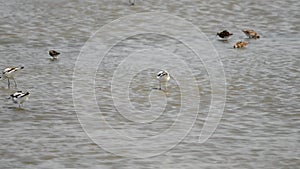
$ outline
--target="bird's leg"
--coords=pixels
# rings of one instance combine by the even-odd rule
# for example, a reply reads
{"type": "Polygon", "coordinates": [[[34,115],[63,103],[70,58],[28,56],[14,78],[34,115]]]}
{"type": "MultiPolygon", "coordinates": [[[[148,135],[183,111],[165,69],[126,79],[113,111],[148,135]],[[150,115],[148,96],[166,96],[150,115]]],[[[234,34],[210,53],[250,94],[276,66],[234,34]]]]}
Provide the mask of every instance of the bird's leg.
{"type": "Polygon", "coordinates": [[[161,82],[159,80],[159,90],[161,90],[161,82]]]}
{"type": "Polygon", "coordinates": [[[9,78],[7,78],[8,80],[8,88],[10,88],[10,83],[9,78]]]}
{"type": "Polygon", "coordinates": [[[165,84],[165,90],[167,90],[167,81],[165,84]]]}
{"type": "Polygon", "coordinates": [[[17,84],[14,78],[11,79],[13,79],[15,84],[15,88],[17,88],[17,84]]]}

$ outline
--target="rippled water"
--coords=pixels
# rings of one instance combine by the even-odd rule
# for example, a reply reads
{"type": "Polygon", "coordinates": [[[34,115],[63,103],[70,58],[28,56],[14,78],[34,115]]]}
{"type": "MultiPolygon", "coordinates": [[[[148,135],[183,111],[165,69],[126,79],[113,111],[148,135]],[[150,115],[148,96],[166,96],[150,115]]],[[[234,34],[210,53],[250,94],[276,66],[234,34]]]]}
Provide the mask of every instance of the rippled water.
{"type": "MultiPolygon", "coordinates": [[[[76,1],[52,0],[34,0],[28,1],[16,0],[2,1],[0,7],[1,18],[0,23],[0,44],[1,58],[0,67],[23,65],[25,69],[17,75],[16,79],[21,90],[27,90],[31,92],[30,100],[24,104],[23,110],[5,98],[17,89],[7,89],[6,81],[0,81],[1,159],[0,168],[160,168],[297,168],[300,164],[299,135],[300,113],[299,38],[299,17],[300,2],[295,0],[285,1],[201,1],[183,0],[171,2],[162,0],[141,1],[137,0],[135,6],[129,6],[127,0],[76,1]],[[76,61],[81,49],[90,36],[101,27],[121,17],[142,12],[162,12],[183,18],[198,27],[209,39],[218,53],[223,64],[226,78],[226,101],[224,113],[217,129],[209,140],[201,144],[197,142],[211,103],[211,93],[209,77],[202,62],[194,59],[194,54],[177,40],[167,36],[160,36],[153,34],[136,35],[121,41],[108,52],[100,63],[95,76],[95,90],[97,102],[105,121],[116,130],[134,137],[147,138],[161,133],[176,121],[180,106],[190,101],[181,99],[181,92],[185,90],[199,92],[200,100],[200,110],[195,123],[185,138],[176,146],[154,157],[141,159],[121,156],[112,153],[93,142],[84,131],[78,120],[73,102],[72,87],[72,77],[76,61]],[[162,46],[169,50],[169,54],[161,57],[165,59],[172,54],[181,56],[193,71],[193,75],[199,84],[198,89],[190,87],[180,89],[180,79],[171,79],[166,99],[167,105],[163,114],[146,115],[141,113],[141,117],[153,118],[160,116],[156,121],[144,124],[128,120],[121,116],[115,108],[111,95],[111,79],[113,72],[129,54],[145,49],[156,49],[162,46]],[[253,29],[262,35],[260,40],[247,40],[240,30],[245,28],[253,29]],[[227,42],[218,41],[215,35],[224,28],[234,33],[234,37],[227,42]],[[235,50],[231,47],[238,39],[251,42],[246,49],[235,50]],[[58,61],[50,61],[47,53],[51,48],[63,53],[58,61]]],[[[153,74],[159,68],[151,68],[135,73],[128,90],[132,104],[137,109],[142,111],[150,107],[149,98],[150,93],[156,100],[166,95],[159,92],[151,92],[158,85],[153,74]]],[[[125,141],[112,139],[110,130],[105,123],[99,123],[98,130],[109,131],[99,138],[116,146],[128,145],[125,141]]],[[[157,147],[161,147],[179,138],[171,135],[168,140],[156,143],[157,147]]],[[[131,150],[141,157],[149,152],[135,151],[134,142],[132,147],[124,147],[124,151],[131,150]]],[[[191,115],[183,124],[191,124],[195,117],[191,115]]],[[[145,64],[142,59],[133,64],[145,64]]],[[[178,75],[185,70],[178,68],[178,75]]],[[[144,57],[151,57],[146,51],[144,57]]],[[[83,81],[80,85],[89,85],[83,81]]],[[[85,107],[88,114],[90,107],[85,107]]],[[[125,66],[124,72],[130,68],[125,66]]],[[[150,146],[149,151],[156,148],[150,146]]],[[[93,114],[97,120],[97,114],[93,114]]]]}

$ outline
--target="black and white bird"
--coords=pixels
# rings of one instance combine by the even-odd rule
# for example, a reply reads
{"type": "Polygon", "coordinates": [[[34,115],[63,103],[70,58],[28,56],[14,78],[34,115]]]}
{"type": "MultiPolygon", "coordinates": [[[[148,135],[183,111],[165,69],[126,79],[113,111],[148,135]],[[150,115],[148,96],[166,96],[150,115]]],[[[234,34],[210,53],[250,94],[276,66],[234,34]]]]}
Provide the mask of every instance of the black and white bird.
{"type": "Polygon", "coordinates": [[[13,80],[15,84],[16,89],[17,88],[17,84],[14,78],[15,74],[25,67],[21,66],[18,66],[20,67],[8,67],[3,70],[1,78],[2,80],[7,79],[8,81],[8,88],[10,88],[10,79],[14,79],[13,80]]]}
{"type": "Polygon", "coordinates": [[[165,91],[167,88],[167,83],[170,79],[170,75],[167,71],[163,70],[162,70],[158,72],[156,78],[157,76],[157,78],[159,82],[159,90],[162,90],[162,87],[161,87],[163,83],[165,86],[165,91]]]}
{"type": "Polygon", "coordinates": [[[31,93],[27,92],[18,91],[16,92],[15,93],[10,95],[9,99],[11,98],[14,103],[19,104],[19,108],[21,108],[21,106],[24,102],[28,100],[30,94],[31,93]]]}
{"type": "Polygon", "coordinates": [[[49,53],[49,54],[52,58],[52,60],[57,60],[58,58],[58,56],[60,53],[54,50],[50,50],[49,53]]]}

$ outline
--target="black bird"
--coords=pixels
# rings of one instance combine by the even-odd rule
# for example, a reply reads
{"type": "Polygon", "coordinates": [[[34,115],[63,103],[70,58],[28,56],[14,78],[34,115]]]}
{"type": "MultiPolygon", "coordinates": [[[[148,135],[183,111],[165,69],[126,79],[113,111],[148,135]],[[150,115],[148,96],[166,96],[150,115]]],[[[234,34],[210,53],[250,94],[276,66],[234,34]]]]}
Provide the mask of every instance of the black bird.
{"type": "Polygon", "coordinates": [[[58,56],[60,53],[54,50],[50,50],[49,53],[49,54],[52,58],[53,59],[58,59],[58,56]]]}
{"type": "Polygon", "coordinates": [[[222,30],[224,31],[217,33],[218,36],[223,39],[226,40],[231,36],[234,35],[226,30],[222,30]]]}

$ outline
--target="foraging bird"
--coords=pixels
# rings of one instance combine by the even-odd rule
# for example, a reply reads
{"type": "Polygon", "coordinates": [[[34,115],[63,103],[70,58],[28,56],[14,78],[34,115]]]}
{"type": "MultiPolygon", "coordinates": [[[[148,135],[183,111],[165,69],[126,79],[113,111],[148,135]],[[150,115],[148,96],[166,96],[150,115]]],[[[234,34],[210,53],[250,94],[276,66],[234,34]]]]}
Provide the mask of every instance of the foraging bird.
{"type": "Polygon", "coordinates": [[[52,58],[52,60],[54,60],[58,59],[58,56],[60,53],[54,50],[50,50],[49,53],[49,54],[52,58]]]}
{"type": "Polygon", "coordinates": [[[242,32],[244,32],[246,36],[247,36],[251,39],[256,39],[260,38],[260,35],[253,30],[242,30],[242,32]]]}
{"type": "Polygon", "coordinates": [[[129,0],[129,4],[132,6],[136,5],[135,4],[135,0],[129,0]]]}
{"type": "Polygon", "coordinates": [[[28,100],[30,94],[31,93],[27,92],[18,91],[13,94],[12,93],[8,99],[9,99],[11,98],[14,103],[19,104],[19,108],[21,108],[21,106],[24,102],[28,100]]]}
{"type": "Polygon", "coordinates": [[[20,70],[24,68],[25,67],[21,66],[19,67],[8,67],[3,70],[1,79],[6,79],[7,77],[8,81],[8,88],[10,88],[10,79],[14,79],[13,80],[15,84],[16,89],[17,88],[17,84],[14,78],[14,75],[20,70]]]}
{"type": "Polygon", "coordinates": [[[247,46],[248,44],[249,43],[245,42],[240,41],[238,42],[232,47],[237,48],[242,48],[247,46]]]}
{"type": "Polygon", "coordinates": [[[222,32],[217,33],[217,34],[220,38],[224,40],[228,40],[230,37],[231,36],[234,34],[228,32],[227,30],[223,30],[222,32]]]}
{"type": "Polygon", "coordinates": [[[163,82],[165,85],[165,89],[167,89],[167,82],[170,80],[170,76],[168,72],[164,70],[162,70],[157,73],[157,78],[159,81],[159,90],[162,90],[161,85],[163,82]]]}

